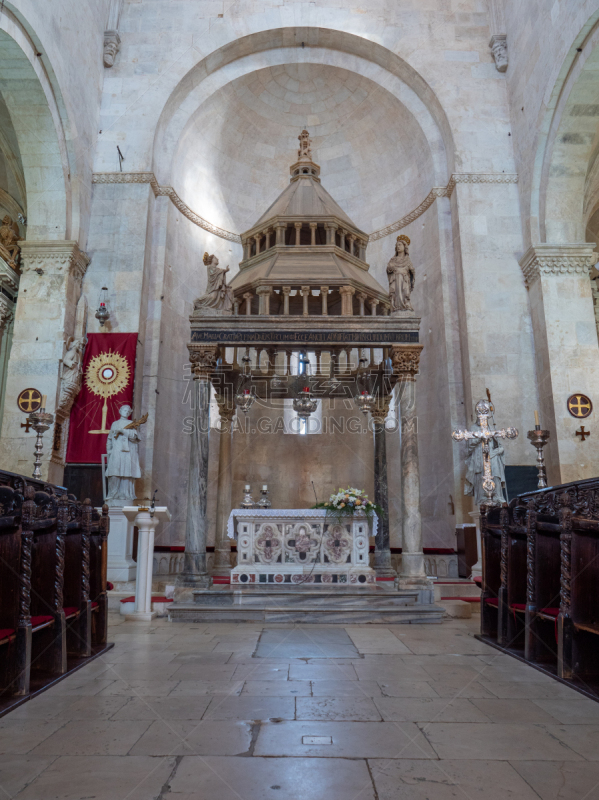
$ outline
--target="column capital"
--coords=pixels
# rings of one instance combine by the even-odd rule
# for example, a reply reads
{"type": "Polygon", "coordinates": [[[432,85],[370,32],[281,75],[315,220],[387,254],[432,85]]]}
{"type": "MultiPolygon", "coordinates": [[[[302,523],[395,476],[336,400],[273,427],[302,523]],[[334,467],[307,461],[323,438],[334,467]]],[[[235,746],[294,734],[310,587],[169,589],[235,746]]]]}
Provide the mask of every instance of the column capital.
{"type": "Polygon", "coordinates": [[[289,286],[282,286],[281,289],[283,295],[289,295],[291,291],[291,287],[289,286]]]}
{"type": "Polygon", "coordinates": [[[309,286],[301,286],[301,294],[302,296],[306,296],[310,294],[311,290],[311,287],[309,286]]]}
{"type": "Polygon", "coordinates": [[[232,399],[219,394],[216,394],[216,400],[218,405],[221,422],[226,422],[228,427],[236,413],[236,406],[232,399]]]}
{"type": "Polygon", "coordinates": [[[318,224],[319,223],[314,222],[310,222],[309,225],[310,228],[317,228],[318,224]]]}
{"type": "Polygon", "coordinates": [[[391,357],[393,370],[402,380],[415,381],[419,368],[419,364],[420,354],[424,345],[416,344],[405,344],[403,345],[393,345],[391,348],[391,357]]]}
{"type": "Polygon", "coordinates": [[[356,290],[355,287],[347,285],[348,286],[342,286],[339,288],[339,292],[341,296],[347,295],[351,296],[351,295],[355,294],[356,290]]]}
{"type": "Polygon", "coordinates": [[[596,256],[593,252],[595,248],[595,243],[580,242],[559,244],[547,243],[541,243],[530,247],[519,261],[527,287],[529,287],[542,276],[557,275],[588,275],[591,267],[595,264],[596,256]]]}
{"type": "Polygon", "coordinates": [[[375,424],[384,424],[390,408],[391,400],[391,395],[377,395],[376,400],[371,412],[375,424]]]}
{"type": "Polygon", "coordinates": [[[256,290],[256,295],[261,296],[266,296],[271,295],[272,291],[272,287],[270,286],[259,286],[256,290]]]}
{"type": "Polygon", "coordinates": [[[192,370],[196,378],[208,379],[216,366],[218,355],[218,347],[211,345],[204,345],[192,343],[187,345],[189,353],[189,359],[192,366],[192,370]]]}
{"type": "Polygon", "coordinates": [[[80,250],[77,242],[70,240],[56,240],[30,241],[24,240],[21,245],[21,263],[23,272],[36,271],[41,275],[45,273],[56,274],[69,274],[80,282],[85,275],[90,259],[84,251],[80,250]]]}

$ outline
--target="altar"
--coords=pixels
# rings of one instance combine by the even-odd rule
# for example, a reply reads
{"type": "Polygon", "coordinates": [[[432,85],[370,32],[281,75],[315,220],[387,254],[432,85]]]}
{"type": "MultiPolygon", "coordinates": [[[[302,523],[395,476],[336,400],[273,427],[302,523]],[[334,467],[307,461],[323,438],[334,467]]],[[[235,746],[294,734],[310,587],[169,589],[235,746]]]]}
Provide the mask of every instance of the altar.
{"type": "Polygon", "coordinates": [[[352,516],[333,516],[320,509],[239,509],[232,510],[228,520],[227,536],[237,540],[237,566],[231,570],[231,584],[247,586],[279,585],[308,586],[371,586],[376,584],[376,573],[369,565],[369,535],[376,536],[378,523],[376,513],[372,517],[372,533],[365,513],[352,516]]]}

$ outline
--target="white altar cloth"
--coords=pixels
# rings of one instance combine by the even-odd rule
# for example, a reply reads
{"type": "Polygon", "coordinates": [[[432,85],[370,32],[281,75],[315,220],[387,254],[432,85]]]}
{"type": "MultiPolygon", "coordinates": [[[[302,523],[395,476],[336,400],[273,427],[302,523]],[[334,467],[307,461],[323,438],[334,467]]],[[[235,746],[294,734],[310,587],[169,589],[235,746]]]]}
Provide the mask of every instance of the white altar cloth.
{"type": "MultiPolygon", "coordinates": [[[[241,586],[277,585],[283,587],[326,584],[332,588],[336,585],[373,585],[376,581],[376,573],[369,565],[369,522],[365,514],[338,517],[328,514],[325,509],[233,509],[228,520],[228,536],[237,540],[237,565],[231,572],[231,584],[241,586]]],[[[377,518],[373,514],[373,531],[376,536],[377,518]]]]}

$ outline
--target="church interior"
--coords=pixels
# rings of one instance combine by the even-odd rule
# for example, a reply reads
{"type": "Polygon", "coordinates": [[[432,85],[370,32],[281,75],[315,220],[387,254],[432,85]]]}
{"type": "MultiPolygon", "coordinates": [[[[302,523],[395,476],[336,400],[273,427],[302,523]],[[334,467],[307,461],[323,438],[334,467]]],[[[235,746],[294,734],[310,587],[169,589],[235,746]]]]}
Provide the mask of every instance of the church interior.
{"type": "Polygon", "coordinates": [[[593,414],[599,413],[599,0],[262,0],[1,0],[0,16],[0,795],[21,800],[312,800],[323,796],[367,800],[447,800],[451,798],[599,800],[599,460],[593,414]]]}

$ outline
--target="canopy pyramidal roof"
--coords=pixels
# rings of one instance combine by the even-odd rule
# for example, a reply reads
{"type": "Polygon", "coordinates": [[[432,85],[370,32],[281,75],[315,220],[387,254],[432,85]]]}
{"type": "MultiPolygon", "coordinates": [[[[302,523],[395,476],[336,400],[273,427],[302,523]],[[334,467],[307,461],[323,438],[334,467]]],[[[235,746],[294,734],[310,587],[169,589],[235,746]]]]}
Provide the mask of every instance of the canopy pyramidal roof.
{"type": "Polygon", "coordinates": [[[364,293],[382,305],[389,303],[388,292],[369,274],[369,267],[365,260],[368,235],[359,229],[320,183],[320,166],[312,160],[311,140],[307,130],[300,133],[297,161],[290,167],[290,183],[251,229],[242,234],[244,253],[239,272],[230,283],[237,298],[249,291],[255,292],[262,287],[269,287],[276,292],[283,287],[297,287],[303,284],[309,284],[319,288],[323,285],[336,292],[343,287],[351,287],[355,293],[364,293]]]}

